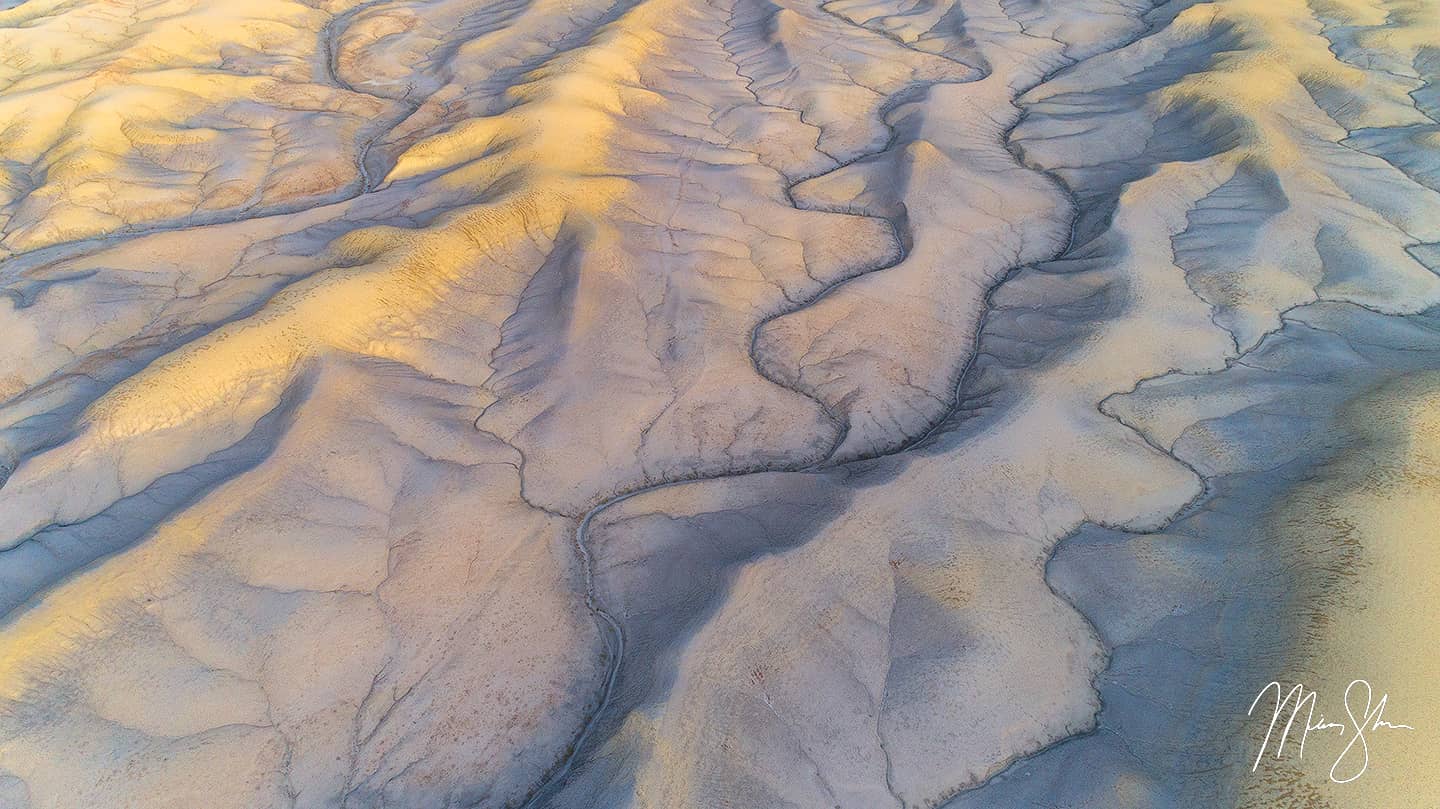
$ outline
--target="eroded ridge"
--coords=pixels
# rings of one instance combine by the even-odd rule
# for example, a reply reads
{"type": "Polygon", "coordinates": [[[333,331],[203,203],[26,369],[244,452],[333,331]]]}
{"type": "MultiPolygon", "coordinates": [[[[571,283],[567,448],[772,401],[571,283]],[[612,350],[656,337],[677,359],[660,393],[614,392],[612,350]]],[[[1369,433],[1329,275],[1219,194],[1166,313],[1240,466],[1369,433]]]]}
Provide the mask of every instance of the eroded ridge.
{"type": "MultiPolygon", "coordinates": [[[[0,330],[0,720],[0,806],[65,806],[914,807],[1016,800],[1012,764],[1091,767],[1088,781],[1021,787],[1103,804],[1115,782],[1181,802],[1228,792],[1224,765],[1178,780],[1174,760],[1119,755],[1132,728],[1101,711],[1109,661],[1147,638],[1144,618],[1101,614],[1081,583],[1046,580],[1056,543],[1077,531],[1155,537],[1225,509],[1226,478],[1269,447],[1234,414],[1346,401],[1420,367],[1436,283],[1435,7],[1401,0],[1176,2],[661,0],[375,0],[316,4],[28,0],[0,14],[0,330]],[[1339,340],[1368,362],[1362,383],[1325,383],[1339,340]],[[1301,328],[1329,347],[1277,350],[1301,328]]],[[[1271,655],[1278,640],[1226,652],[1271,655]]]]}

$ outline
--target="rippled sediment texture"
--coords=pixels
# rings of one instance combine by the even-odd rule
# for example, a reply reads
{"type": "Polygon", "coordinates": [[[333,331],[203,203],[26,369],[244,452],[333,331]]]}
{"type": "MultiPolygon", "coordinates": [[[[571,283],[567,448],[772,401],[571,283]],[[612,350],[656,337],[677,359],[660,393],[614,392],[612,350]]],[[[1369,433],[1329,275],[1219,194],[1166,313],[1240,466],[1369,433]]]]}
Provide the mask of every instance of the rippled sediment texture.
{"type": "Polygon", "coordinates": [[[1433,745],[1381,747],[1364,787],[1343,791],[1297,761],[1254,772],[1244,706],[1267,680],[1374,678],[1416,725],[1440,726],[1435,657],[1420,643],[1435,608],[1435,503],[1440,501],[1440,6],[1431,0],[493,0],[28,0],[0,2],[0,705],[0,808],[741,807],[1401,807],[1440,789],[1433,745]]]}

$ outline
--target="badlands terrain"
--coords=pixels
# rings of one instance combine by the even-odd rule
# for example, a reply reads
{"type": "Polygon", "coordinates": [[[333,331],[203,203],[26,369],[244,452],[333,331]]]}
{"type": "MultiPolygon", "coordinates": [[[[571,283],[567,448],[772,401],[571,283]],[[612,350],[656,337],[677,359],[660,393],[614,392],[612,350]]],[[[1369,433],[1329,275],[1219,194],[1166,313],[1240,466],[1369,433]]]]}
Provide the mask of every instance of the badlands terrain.
{"type": "Polygon", "coordinates": [[[1388,809],[1440,802],[1440,657],[1434,650],[1440,558],[1440,1],[1384,0],[0,0],[0,809],[964,809],[996,807],[1388,809]],[[1307,683],[1332,721],[1352,678],[1390,695],[1385,719],[1414,727],[1371,733],[1368,771],[1345,785],[1328,777],[1344,740],[1316,730],[1303,752],[1256,761],[1266,724],[1245,712],[1266,682],[1307,683]]]}

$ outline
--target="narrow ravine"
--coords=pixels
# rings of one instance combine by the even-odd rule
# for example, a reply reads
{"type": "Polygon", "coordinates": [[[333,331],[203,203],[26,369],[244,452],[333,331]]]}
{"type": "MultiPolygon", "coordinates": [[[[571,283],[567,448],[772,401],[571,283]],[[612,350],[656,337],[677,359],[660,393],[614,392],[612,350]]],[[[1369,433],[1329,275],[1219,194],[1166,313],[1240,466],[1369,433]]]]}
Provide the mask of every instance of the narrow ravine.
{"type": "MultiPolygon", "coordinates": [[[[585,603],[605,639],[606,667],[598,699],[563,756],[519,805],[520,809],[539,809],[563,784],[576,763],[584,758],[593,732],[611,702],[626,652],[625,626],[598,598],[595,587],[595,561],[587,536],[594,518],[615,506],[642,495],[675,486],[746,476],[764,472],[814,472],[906,453],[939,434],[956,426],[952,421],[962,403],[966,384],[980,355],[979,340],[989,318],[996,292],[1026,265],[1014,265],[984,291],[983,308],[971,338],[974,349],[959,368],[946,409],[924,429],[893,448],[837,463],[830,460],[845,438],[845,421],[831,448],[819,461],[803,465],[738,471],[660,481],[615,495],[590,508],[581,518],[573,534],[574,551],[582,566],[585,603]]],[[[1011,137],[1025,119],[1025,110],[1014,103],[1028,91],[1051,80],[1080,63],[1070,60],[1011,92],[1011,103],[1018,108],[1000,140],[1017,164],[1043,176],[1067,198],[1071,213],[1066,242],[1050,260],[1065,257],[1075,246],[1076,227],[1081,215],[1079,200],[1058,173],[1026,163],[1011,137]]],[[[887,152],[895,146],[899,134],[887,118],[895,108],[925,94],[939,84],[966,84],[993,79],[993,69],[987,65],[978,77],[962,82],[928,82],[912,85],[891,96],[878,110],[878,119],[890,130],[888,139],[878,147],[853,156],[821,172],[789,181],[785,194],[794,208],[805,209],[793,196],[793,189],[805,182],[837,172],[860,161],[887,152]]],[[[862,277],[890,269],[906,260],[908,241],[900,223],[886,217],[901,247],[894,260],[826,285],[808,299],[763,318],[751,329],[750,360],[754,372],[775,384],[809,396],[766,371],[755,349],[760,331],[773,320],[804,310],[862,277]]],[[[821,4],[820,9],[845,25],[880,34],[901,47],[914,48],[897,37],[859,24],[821,4]]],[[[1157,26],[1151,24],[1110,49],[1115,51],[1154,32],[1157,26]]],[[[908,809],[906,802],[889,789],[902,809],[908,809]]],[[[1044,749],[1064,743],[1063,738],[1044,749]]],[[[828,414],[830,409],[816,399],[828,414]]]]}
{"type": "Polygon", "coordinates": [[[118,1],[0,8],[0,163],[0,622],[0,807],[696,809],[948,809],[1396,805],[1432,790],[1435,752],[1376,736],[1363,783],[1329,787],[1324,740],[1257,770],[1246,708],[1266,681],[1315,683],[1328,716],[1353,676],[1369,676],[1402,723],[1440,712],[1421,654],[1440,461],[1440,166],[1435,160],[1440,23],[1429,0],[1142,0],[355,0],[334,4],[118,1]]]}

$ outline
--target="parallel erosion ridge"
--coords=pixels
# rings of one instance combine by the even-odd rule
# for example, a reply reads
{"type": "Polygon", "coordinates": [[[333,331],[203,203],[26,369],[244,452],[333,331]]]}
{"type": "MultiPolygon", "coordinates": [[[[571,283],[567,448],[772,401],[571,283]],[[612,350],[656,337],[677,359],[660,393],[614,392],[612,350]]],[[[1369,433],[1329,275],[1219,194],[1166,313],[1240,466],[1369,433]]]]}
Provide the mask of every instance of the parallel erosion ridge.
{"type": "Polygon", "coordinates": [[[1440,0],[4,0],[0,2],[0,701],[0,809],[712,809],[1406,807],[1440,791],[1440,746],[1373,740],[1373,770],[1351,785],[1327,780],[1332,739],[1251,771],[1263,730],[1244,710],[1267,680],[1305,681],[1333,701],[1353,677],[1372,677],[1400,723],[1440,728],[1432,649],[1440,437],[1440,0]]]}

